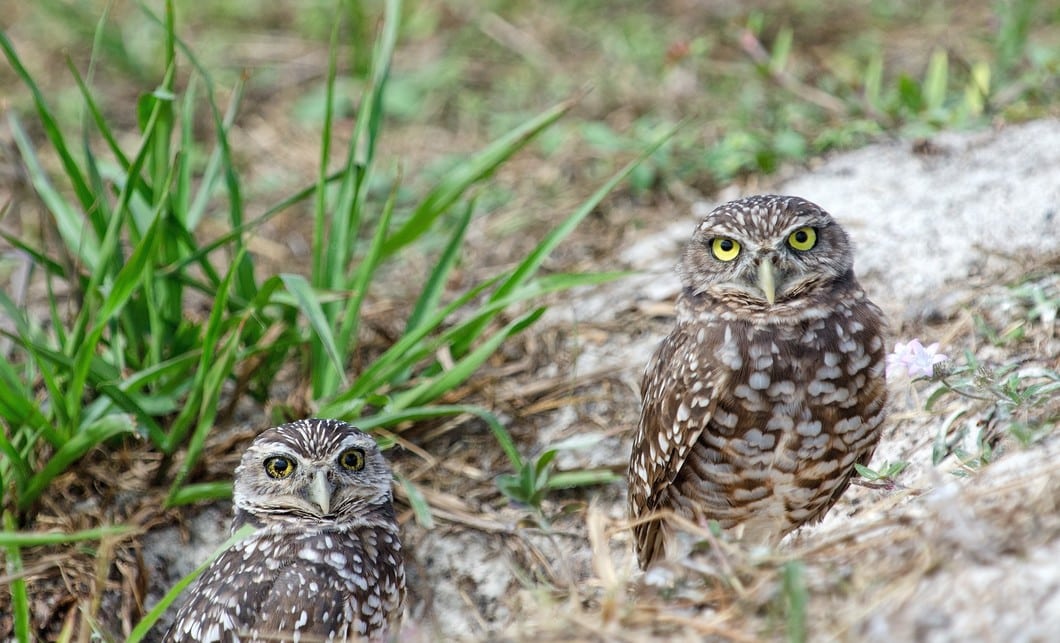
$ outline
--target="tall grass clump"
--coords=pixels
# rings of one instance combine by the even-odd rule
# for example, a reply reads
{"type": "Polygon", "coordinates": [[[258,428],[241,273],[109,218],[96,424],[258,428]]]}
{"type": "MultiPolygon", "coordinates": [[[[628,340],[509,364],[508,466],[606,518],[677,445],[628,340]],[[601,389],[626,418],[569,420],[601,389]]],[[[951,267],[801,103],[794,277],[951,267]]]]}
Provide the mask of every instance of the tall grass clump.
{"type": "MultiPolygon", "coordinates": [[[[516,470],[525,465],[503,425],[487,409],[438,401],[469,378],[506,341],[542,316],[541,295],[613,278],[615,274],[541,274],[546,257],[636,164],[623,168],[510,269],[454,295],[444,289],[464,249],[464,237],[476,208],[468,193],[571,108],[567,101],[532,118],[458,164],[409,207],[398,207],[396,179],[384,200],[368,193],[379,166],[376,151],[386,120],[383,107],[401,12],[400,0],[387,1],[349,141],[338,140],[334,108],[341,28],[332,30],[317,180],[259,212],[250,209],[229,136],[242,100],[244,80],[232,87],[227,105],[220,104],[211,75],[177,34],[173,1],[168,0],[162,17],[146,11],[164,42],[161,80],[136,105],[138,136],[135,146],[124,146],[94,95],[91,63],[86,74],[67,61],[84,103],[80,131],[68,133],[8,37],[0,32],[0,50],[33,98],[32,114],[9,115],[7,121],[33,190],[62,244],[50,249],[38,239],[5,234],[47,289],[47,301],[31,303],[0,291],[0,308],[14,330],[4,332],[12,347],[0,364],[0,485],[5,509],[19,526],[28,522],[42,493],[57,477],[94,448],[119,448],[133,440],[145,440],[163,456],[159,480],[169,485],[169,505],[227,494],[227,485],[190,483],[222,405],[245,393],[264,399],[282,367],[295,359],[307,379],[309,406],[315,414],[355,420],[364,428],[391,427],[448,415],[475,413],[489,425],[516,470]],[[399,339],[356,374],[349,368],[358,343],[362,309],[386,264],[401,265],[403,253],[427,235],[446,240],[426,274],[409,276],[422,285],[399,339]],[[248,235],[271,218],[295,207],[312,213],[312,255],[308,273],[269,273],[247,246],[248,235]],[[203,219],[221,212],[228,231],[211,239],[202,229],[203,219]],[[38,120],[45,142],[36,144],[24,123],[30,116],[38,120]],[[211,127],[206,141],[196,134],[195,124],[204,114],[211,127]],[[335,146],[346,147],[341,167],[327,167],[335,146]],[[56,158],[61,172],[47,172],[44,158],[56,158]]],[[[97,24],[97,34],[105,33],[106,15],[97,24]]]]}

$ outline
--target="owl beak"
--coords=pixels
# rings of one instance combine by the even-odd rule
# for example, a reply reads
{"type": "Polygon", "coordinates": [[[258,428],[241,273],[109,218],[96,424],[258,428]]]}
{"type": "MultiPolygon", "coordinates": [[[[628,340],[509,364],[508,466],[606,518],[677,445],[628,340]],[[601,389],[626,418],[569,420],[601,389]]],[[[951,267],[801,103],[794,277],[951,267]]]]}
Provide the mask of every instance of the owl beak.
{"type": "Polygon", "coordinates": [[[758,265],[758,285],[764,294],[768,303],[773,306],[775,300],[775,280],[773,264],[768,258],[764,258],[758,265]]]}
{"type": "Polygon", "coordinates": [[[332,487],[328,481],[326,471],[318,469],[315,473],[308,491],[308,500],[320,507],[322,514],[327,515],[330,510],[332,487]]]}

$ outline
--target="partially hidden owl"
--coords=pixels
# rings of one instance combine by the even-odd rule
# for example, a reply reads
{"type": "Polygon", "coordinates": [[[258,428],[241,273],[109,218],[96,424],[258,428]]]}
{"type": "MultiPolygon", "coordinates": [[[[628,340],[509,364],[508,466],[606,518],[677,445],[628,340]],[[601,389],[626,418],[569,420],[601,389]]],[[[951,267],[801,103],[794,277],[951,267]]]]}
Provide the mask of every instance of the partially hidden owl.
{"type": "Polygon", "coordinates": [[[678,267],[683,287],[676,304],[676,325],[651,358],[641,382],[642,411],[632,450],[629,471],[629,508],[638,560],[643,568],[664,557],[679,555],[665,517],[669,512],[704,525],[711,520],[748,542],[774,544],[798,526],[821,519],[847,488],[857,464],[867,465],[879,440],[886,405],[884,327],[881,310],[868,299],[853,273],[853,246],[843,228],[822,208],[799,197],[766,195],[740,199],[717,207],[698,225],[678,267]]]}
{"type": "Polygon", "coordinates": [[[337,420],[309,419],[272,428],[260,434],[246,450],[235,473],[233,533],[248,523],[258,529],[222,553],[188,591],[188,597],[165,636],[164,641],[336,641],[385,639],[400,619],[405,593],[405,572],[392,498],[392,474],[374,439],[351,425],[337,420]]]}

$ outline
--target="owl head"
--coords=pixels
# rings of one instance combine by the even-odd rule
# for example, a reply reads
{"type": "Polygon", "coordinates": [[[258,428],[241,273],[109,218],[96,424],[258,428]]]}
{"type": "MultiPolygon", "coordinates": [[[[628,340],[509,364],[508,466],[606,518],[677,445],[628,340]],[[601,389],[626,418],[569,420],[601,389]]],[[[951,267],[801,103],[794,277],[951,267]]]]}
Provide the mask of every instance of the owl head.
{"type": "Polygon", "coordinates": [[[247,521],[262,524],[272,519],[293,518],[340,522],[369,515],[374,507],[392,511],[392,472],[372,437],[347,423],[338,420],[308,419],[268,429],[255,438],[244,454],[235,474],[234,499],[238,524],[247,521]]]}
{"type": "Polygon", "coordinates": [[[683,286],[692,296],[766,309],[791,305],[818,291],[831,288],[836,280],[852,278],[853,252],[852,244],[844,230],[830,215],[818,206],[799,197],[764,195],[735,200],[717,207],[699,224],[683,256],[680,270],[683,286]]]}

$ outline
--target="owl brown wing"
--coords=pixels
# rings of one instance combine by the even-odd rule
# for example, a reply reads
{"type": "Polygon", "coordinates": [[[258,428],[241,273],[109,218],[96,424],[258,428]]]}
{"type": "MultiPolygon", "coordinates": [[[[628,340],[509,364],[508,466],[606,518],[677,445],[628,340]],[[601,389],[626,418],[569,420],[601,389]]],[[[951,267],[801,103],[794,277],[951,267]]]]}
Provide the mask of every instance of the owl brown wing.
{"type": "MultiPolygon", "coordinates": [[[[660,344],[646,370],[641,383],[642,409],[638,430],[634,439],[629,469],[629,509],[632,520],[644,519],[665,508],[666,489],[675,479],[713,414],[717,403],[717,391],[723,384],[724,373],[713,365],[713,356],[703,354],[704,343],[695,330],[682,323],[660,344]]],[[[661,555],[664,546],[661,521],[647,521],[634,526],[636,549],[642,568],[661,555]]]]}
{"type": "Polygon", "coordinates": [[[188,600],[179,610],[175,620],[162,639],[164,643],[194,641],[208,643],[232,640],[232,632],[247,626],[246,615],[257,612],[259,597],[267,591],[272,581],[272,574],[266,567],[266,557],[270,552],[260,547],[260,538],[255,534],[237,543],[220,554],[188,591],[188,600]]]}

